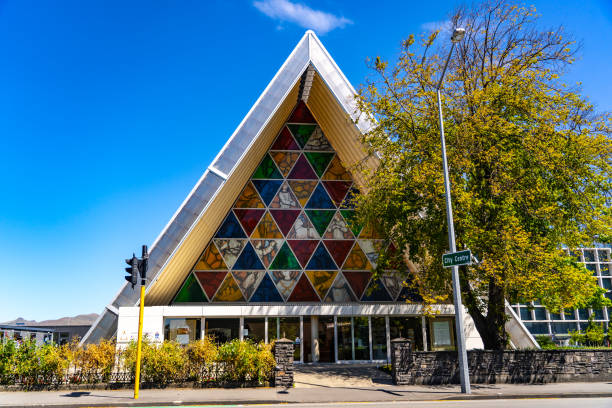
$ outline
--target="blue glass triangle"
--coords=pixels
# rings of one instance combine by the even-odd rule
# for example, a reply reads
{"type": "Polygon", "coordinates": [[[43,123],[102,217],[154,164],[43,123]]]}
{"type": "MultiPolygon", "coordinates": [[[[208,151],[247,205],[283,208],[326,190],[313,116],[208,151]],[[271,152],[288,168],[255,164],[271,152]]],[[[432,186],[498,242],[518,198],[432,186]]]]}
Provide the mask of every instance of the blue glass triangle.
{"type": "Polygon", "coordinates": [[[230,212],[224,221],[222,225],[215,236],[217,238],[247,238],[240,224],[232,212],[230,212]]]}
{"type": "Polygon", "coordinates": [[[268,206],[276,194],[279,188],[283,181],[284,180],[252,180],[252,181],[264,202],[268,206]]]}
{"type": "Polygon", "coordinates": [[[422,296],[420,295],[416,289],[408,287],[403,287],[398,297],[398,301],[422,302],[423,300],[422,296]]]}
{"type": "Polygon", "coordinates": [[[237,260],[233,266],[232,270],[263,270],[265,269],[259,258],[256,254],[250,242],[248,242],[237,260]]]}
{"type": "Polygon", "coordinates": [[[362,297],[362,301],[392,301],[391,297],[380,280],[376,279],[371,282],[369,286],[364,292],[362,297]]]}
{"type": "Polygon", "coordinates": [[[266,274],[260,284],[258,288],[251,298],[249,302],[283,302],[283,300],[272,280],[266,272],[266,274]]]}
{"type": "Polygon", "coordinates": [[[322,242],[320,242],[319,245],[313,254],[306,268],[306,269],[311,270],[323,270],[338,269],[322,242]]]}
{"type": "Polygon", "coordinates": [[[334,209],[335,207],[334,203],[333,203],[325,189],[321,183],[319,183],[309,200],[305,207],[305,208],[309,209],[313,208],[314,209],[334,209]]]}

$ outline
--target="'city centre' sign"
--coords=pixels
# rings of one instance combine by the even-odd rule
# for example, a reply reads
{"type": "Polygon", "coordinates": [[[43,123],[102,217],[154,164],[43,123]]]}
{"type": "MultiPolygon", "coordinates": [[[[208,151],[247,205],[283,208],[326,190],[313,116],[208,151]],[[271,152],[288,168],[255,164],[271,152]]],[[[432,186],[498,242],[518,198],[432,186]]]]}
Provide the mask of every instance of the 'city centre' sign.
{"type": "Polygon", "coordinates": [[[467,249],[462,251],[456,252],[454,253],[444,254],[442,258],[443,263],[443,267],[449,267],[463,265],[467,265],[471,264],[471,250],[467,249]]]}

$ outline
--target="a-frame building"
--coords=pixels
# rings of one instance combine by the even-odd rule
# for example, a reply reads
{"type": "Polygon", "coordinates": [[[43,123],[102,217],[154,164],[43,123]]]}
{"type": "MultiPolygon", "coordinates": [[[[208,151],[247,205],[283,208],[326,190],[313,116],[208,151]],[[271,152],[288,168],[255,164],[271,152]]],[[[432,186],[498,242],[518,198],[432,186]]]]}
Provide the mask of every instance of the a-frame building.
{"type": "MultiPolygon", "coordinates": [[[[398,336],[411,337],[418,349],[454,347],[453,306],[440,306],[441,314],[434,320],[419,316],[420,305],[405,300],[417,300],[391,272],[375,280],[371,277],[381,241],[373,229],[356,223],[351,197],[362,185],[358,174],[352,174],[348,165],[370,161],[359,139],[372,123],[355,108],[355,91],[314,33],[308,30],[273,79],[151,247],[145,314],[145,333],[155,340],[171,339],[183,342],[210,334],[221,340],[235,337],[269,341],[280,336],[296,338],[296,359],[306,361],[388,360],[389,339],[398,336]]],[[[115,336],[119,344],[135,336],[138,294],[126,283],[86,335],[84,343],[115,336]]],[[[476,334],[473,346],[482,344],[476,334]]]]}

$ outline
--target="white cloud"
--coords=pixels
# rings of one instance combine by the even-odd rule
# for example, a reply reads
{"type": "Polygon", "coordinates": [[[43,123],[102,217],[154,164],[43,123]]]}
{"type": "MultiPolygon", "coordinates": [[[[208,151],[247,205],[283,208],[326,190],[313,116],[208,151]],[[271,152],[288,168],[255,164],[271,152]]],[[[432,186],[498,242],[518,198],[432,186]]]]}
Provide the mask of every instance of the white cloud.
{"type": "Polygon", "coordinates": [[[453,23],[449,20],[444,21],[438,21],[428,22],[421,24],[421,29],[428,32],[432,32],[438,30],[443,34],[446,33],[450,33],[453,27],[453,23]]]}
{"type": "Polygon", "coordinates": [[[304,28],[311,29],[322,35],[336,28],[341,28],[353,23],[351,20],[318,10],[314,10],[304,4],[294,3],[288,0],[264,0],[260,1],[255,1],[253,4],[257,9],[269,17],[284,22],[289,22],[297,24],[304,28]]]}

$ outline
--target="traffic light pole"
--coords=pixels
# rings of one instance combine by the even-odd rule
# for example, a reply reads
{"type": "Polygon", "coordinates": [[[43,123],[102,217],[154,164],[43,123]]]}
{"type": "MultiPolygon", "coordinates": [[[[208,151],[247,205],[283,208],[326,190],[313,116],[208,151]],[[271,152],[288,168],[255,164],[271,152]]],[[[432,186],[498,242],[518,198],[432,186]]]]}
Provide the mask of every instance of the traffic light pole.
{"type": "Polygon", "coordinates": [[[136,367],[135,378],[134,399],[138,399],[139,395],[140,373],[141,359],[142,337],[143,316],[144,310],[145,289],[144,280],[143,281],[140,288],[140,305],[139,318],[138,331],[137,350],[136,367]]]}

